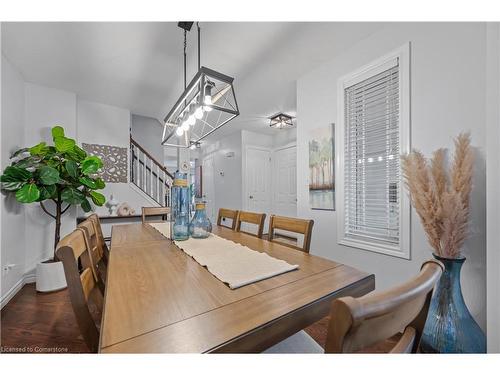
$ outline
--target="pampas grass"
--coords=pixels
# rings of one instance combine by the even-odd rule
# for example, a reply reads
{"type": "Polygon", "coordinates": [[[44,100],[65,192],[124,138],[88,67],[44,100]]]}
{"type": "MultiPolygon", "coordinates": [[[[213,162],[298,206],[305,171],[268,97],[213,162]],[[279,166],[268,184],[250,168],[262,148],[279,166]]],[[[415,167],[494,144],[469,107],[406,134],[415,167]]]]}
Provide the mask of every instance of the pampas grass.
{"type": "Polygon", "coordinates": [[[460,250],[467,237],[469,214],[469,203],[472,186],[472,178],[474,157],[470,144],[470,133],[462,133],[455,140],[455,152],[450,171],[448,173],[446,166],[444,149],[439,149],[433,153],[432,159],[428,162],[420,151],[415,150],[409,154],[402,156],[402,167],[405,184],[409,191],[411,201],[420,218],[429,242],[437,255],[449,258],[457,258],[461,256],[460,250]]]}

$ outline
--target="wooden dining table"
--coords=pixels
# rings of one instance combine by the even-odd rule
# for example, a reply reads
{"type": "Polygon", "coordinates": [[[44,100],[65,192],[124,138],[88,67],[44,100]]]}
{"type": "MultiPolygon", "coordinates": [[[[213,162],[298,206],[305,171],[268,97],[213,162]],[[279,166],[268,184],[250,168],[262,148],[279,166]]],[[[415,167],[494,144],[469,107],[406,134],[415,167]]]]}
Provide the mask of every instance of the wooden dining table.
{"type": "Polygon", "coordinates": [[[219,226],[214,226],[213,233],[292,264],[299,264],[299,269],[235,289],[231,289],[148,224],[113,225],[112,237],[104,304],[101,326],[100,353],[155,353],[260,352],[326,316],[329,312],[332,300],[345,296],[360,296],[374,290],[375,280],[373,275],[340,263],[309,254],[272,242],[219,226]]]}

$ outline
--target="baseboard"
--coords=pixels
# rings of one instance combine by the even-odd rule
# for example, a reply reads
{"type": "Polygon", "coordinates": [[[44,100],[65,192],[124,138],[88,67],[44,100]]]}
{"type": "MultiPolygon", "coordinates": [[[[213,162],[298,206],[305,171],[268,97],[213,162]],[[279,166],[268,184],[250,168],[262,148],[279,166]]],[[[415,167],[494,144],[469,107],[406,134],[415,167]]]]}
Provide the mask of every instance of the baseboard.
{"type": "Polygon", "coordinates": [[[36,282],[36,275],[34,274],[26,274],[3,296],[0,299],[0,309],[4,309],[2,308],[21,290],[23,286],[27,284],[36,282]]]}

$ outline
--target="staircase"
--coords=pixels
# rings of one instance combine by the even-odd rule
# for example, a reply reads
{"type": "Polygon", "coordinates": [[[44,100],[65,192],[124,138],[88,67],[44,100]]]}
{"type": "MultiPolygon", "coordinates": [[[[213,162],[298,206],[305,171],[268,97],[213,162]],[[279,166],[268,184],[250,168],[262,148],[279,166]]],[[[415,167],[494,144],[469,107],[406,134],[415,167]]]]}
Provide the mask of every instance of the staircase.
{"type": "Polygon", "coordinates": [[[170,206],[170,187],[174,177],[166,168],[153,157],[130,136],[130,159],[131,163],[130,172],[130,181],[153,200],[161,206],[170,206]]]}

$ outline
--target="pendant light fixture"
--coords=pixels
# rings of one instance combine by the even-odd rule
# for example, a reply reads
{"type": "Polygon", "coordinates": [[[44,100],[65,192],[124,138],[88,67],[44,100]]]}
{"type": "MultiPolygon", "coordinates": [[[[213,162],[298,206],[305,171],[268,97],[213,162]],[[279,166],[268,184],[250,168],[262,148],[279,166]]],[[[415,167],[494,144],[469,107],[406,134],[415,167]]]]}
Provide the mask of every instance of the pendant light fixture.
{"type": "Polygon", "coordinates": [[[161,143],[166,146],[170,146],[193,149],[200,146],[200,141],[239,115],[239,111],[233,87],[233,78],[208,68],[200,66],[200,27],[198,22],[196,23],[198,35],[198,71],[190,83],[186,86],[187,34],[195,22],[179,22],[178,26],[184,30],[184,91],[167,115],[164,120],[164,129],[161,143]]]}

